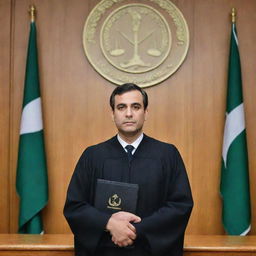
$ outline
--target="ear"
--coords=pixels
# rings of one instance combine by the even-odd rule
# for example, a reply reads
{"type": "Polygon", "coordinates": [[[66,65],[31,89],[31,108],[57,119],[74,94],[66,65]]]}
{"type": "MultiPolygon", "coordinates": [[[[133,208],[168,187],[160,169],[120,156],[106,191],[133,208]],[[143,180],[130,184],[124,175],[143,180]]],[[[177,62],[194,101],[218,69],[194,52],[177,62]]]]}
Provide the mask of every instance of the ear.
{"type": "Polygon", "coordinates": [[[109,112],[112,120],[113,122],[114,120],[114,112],[110,106],[109,112]]]}
{"type": "Polygon", "coordinates": [[[148,117],[148,108],[146,108],[145,111],[145,115],[144,120],[146,121],[148,117]]]}

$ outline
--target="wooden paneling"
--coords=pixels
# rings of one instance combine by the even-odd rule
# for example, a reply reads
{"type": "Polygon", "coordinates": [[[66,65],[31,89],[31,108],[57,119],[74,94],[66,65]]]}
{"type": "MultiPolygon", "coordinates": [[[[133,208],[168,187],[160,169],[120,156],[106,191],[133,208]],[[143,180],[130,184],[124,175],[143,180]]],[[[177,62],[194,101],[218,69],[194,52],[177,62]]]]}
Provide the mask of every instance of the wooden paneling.
{"type": "MultiPolygon", "coordinates": [[[[146,89],[150,99],[149,110],[149,117],[145,124],[145,132],[149,135],[176,145],[183,156],[188,172],[195,201],[195,206],[187,230],[187,234],[225,234],[221,222],[221,202],[219,194],[219,183],[222,141],[225,113],[226,87],[230,32],[231,27],[229,14],[232,6],[236,7],[238,12],[237,23],[242,68],[250,165],[252,210],[253,209],[251,234],[256,234],[256,187],[256,173],[252,170],[256,169],[256,123],[254,97],[256,93],[255,85],[256,77],[256,35],[255,31],[256,15],[256,2],[252,0],[236,0],[232,1],[212,0],[174,0],[174,4],[178,6],[186,18],[190,32],[190,47],[185,62],[171,77],[159,85],[146,89]]],[[[49,202],[44,212],[45,232],[50,233],[69,233],[70,230],[64,219],[62,212],[67,186],[75,165],[84,148],[108,138],[115,134],[115,128],[109,116],[108,98],[115,86],[101,77],[91,66],[84,55],[82,43],[82,33],[85,20],[89,12],[100,1],[68,0],[33,0],[38,12],[37,21],[40,74],[49,180],[49,202]]],[[[1,115],[0,126],[6,136],[1,133],[0,142],[5,151],[1,151],[1,169],[6,177],[1,181],[0,193],[6,193],[4,187],[10,185],[10,200],[5,213],[0,211],[7,223],[10,216],[10,232],[17,232],[18,202],[15,186],[16,167],[20,118],[22,100],[29,25],[29,18],[27,12],[31,0],[12,0],[13,35],[11,61],[6,53],[10,48],[10,32],[1,32],[0,37],[4,36],[4,42],[0,41],[0,54],[5,56],[6,62],[13,63],[12,73],[5,64],[1,64],[0,75],[1,107],[7,110],[1,115]],[[8,133],[10,129],[10,161],[8,161],[8,133]],[[7,86],[10,75],[13,82],[10,93],[7,86]],[[8,100],[3,94],[10,95],[11,102],[10,109],[8,100]],[[10,170],[10,180],[6,176],[10,170]],[[10,119],[10,128],[7,124],[10,119]]],[[[0,203],[4,205],[8,202],[8,194],[1,194],[0,203]]],[[[6,13],[10,1],[0,1],[6,9],[0,11],[6,13]]],[[[4,225],[9,228],[9,224],[0,223],[0,232],[6,232],[4,225]]],[[[7,16],[4,21],[10,26],[7,16]]]]}
{"type": "Polygon", "coordinates": [[[19,138],[19,133],[21,114],[23,94],[25,71],[26,56],[27,52],[30,21],[28,11],[29,5],[32,2],[26,1],[12,1],[12,35],[13,33],[12,42],[13,46],[12,53],[12,75],[11,99],[10,114],[11,112],[10,121],[10,221],[10,230],[12,233],[16,233],[18,229],[18,198],[15,185],[16,181],[16,172],[17,158],[19,138]],[[17,16],[16,10],[21,14],[17,16]]]}
{"type": "Polygon", "coordinates": [[[0,117],[0,179],[0,221],[0,232],[9,232],[9,129],[9,117],[10,75],[10,52],[11,22],[11,1],[7,0],[0,0],[0,22],[1,26],[0,35],[0,97],[0,108],[1,112],[0,117]]]}
{"type": "Polygon", "coordinates": [[[245,109],[245,114],[247,129],[247,138],[249,158],[250,178],[251,199],[252,215],[252,229],[251,234],[256,234],[256,177],[256,133],[256,117],[255,113],[256,109],[255,99],[256,93],[256,75],[255,71],[256,63],[256,48],[255,39],[256,41],[255,26],[252,25],[256,23],[256,5],[254,2],[252,7],[248,2],[244,3],[240,2],[239,5],[240,14],[239,14],[237,27],[238,31],[240,51],[241,62],[242,72],[243,88],[245,109]],[[250,24],[249,26],[245,24],[250,24]]]}

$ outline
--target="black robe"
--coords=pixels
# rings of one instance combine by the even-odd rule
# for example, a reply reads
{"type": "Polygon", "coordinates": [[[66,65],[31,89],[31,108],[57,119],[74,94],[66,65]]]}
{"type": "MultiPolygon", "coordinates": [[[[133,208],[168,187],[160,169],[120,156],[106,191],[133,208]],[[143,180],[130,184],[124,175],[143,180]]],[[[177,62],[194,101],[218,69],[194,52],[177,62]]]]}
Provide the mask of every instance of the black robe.
{"type": "Polygon", "coordinates": [[[68,189],[66,203],[64,209],[64,214],[68,222],[75,237],[75,252],[77,256],[120,256],[127,255],[131,256],[135,255],[142,256],[154,255],[161,256],[181,256],[183,251],[184,232],[193,206],[193,202],[190,188],[185,168],[181,157],[177,149],[172,145],[158,141],[145,135],[143,139],[134,154],[133,161],[129,164],[127,154],[118,141],[116,136],[105,142],[89,147],[84,151],[77,164],[68,189]],[[111,215],[100,211],[93,206],[95,186],[98,178],[117,181],[133,183],[139,185],[139,194],[136,215],[141,216],[142,222],[135,224],[137,234],[137,238],[132,248],[118,248],[112,243],[109,233],[105,232],[105,227],[111,215]],[[112,247],[107,247],[110,243],[112,247]]]}

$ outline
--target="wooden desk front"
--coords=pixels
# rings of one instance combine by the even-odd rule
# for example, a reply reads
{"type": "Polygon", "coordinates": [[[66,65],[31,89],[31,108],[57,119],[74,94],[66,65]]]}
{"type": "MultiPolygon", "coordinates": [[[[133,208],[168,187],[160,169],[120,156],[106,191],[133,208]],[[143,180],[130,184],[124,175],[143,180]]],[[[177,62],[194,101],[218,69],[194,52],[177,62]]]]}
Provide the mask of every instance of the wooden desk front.
{"type": "MultiPolygon", "coordinates": [[[[74,256],[73,236],[66,234],[57,234],[35,235],[4,234],[3,234],[0,234],[0,256],[26,256],[74,256]]],[[[194,236],[186,236],[184,247],[184,256],[256,256],[256,236],[236,237],[238,236],[194,236]]]]}

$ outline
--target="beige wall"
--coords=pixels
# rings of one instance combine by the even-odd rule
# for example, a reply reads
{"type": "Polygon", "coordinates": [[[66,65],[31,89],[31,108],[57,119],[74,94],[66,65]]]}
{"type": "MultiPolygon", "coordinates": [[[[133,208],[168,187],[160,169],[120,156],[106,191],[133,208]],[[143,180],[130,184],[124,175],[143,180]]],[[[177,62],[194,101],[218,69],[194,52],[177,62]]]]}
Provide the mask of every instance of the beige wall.
{"type": "MultiPolygon", "coordinates": [[[[219,193],[220,164],[225,105],[228,55],[230,32],[229,12],[234,5],[238,11],[237,25],[242,66],[250,166],[252,210],[256,208],[256,174],[254,170],[256,166],[256,122],[254,101],[256,93],[256,35],[255,31],[256,17],[256,2],[252,0],[236,0],[232,1],[214,0],[174,0],[173,3],[177,5],[184,15],[189,26],[191,42],[187,58],[179,70],[167,80],[159,85],[146,89],[150,99],[150,115],[145,127],[145,132],[149,135],[176,145],[183,156],[189,175],[195,201],[195,205],[187,233],[192,234],[223,234],[221,219],[221,204],[219,193]]],[[[84,148],[108,138],[116,132],[109,116],[108,97],[115,86],[98,75],[89,64],[84,54],[82,44],[82,32],[85,20],[89,12],[99,1],[93,0],[43,0],[33,0],[38,10],[37,25],[41,89],[43,102],[50,196],[48,205],[44,212],[45,229],[47,233],[66,233],[70,231],[62,215],[62,210],[67,186],[75,164],[84,148]]],[[[0,174],[0,232],[17,232],[18,201],[15,188],[15,180],[20,118],[23,90],[25,64],[29,26],[28,7],[32,0],[0,0],[0,19],[1,23],[0,38],[0,105],[1,109],[0,122],[0,174]]],[[[252,234],[256,234],[256,216],[253,212],[252,234]]]]}

